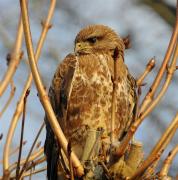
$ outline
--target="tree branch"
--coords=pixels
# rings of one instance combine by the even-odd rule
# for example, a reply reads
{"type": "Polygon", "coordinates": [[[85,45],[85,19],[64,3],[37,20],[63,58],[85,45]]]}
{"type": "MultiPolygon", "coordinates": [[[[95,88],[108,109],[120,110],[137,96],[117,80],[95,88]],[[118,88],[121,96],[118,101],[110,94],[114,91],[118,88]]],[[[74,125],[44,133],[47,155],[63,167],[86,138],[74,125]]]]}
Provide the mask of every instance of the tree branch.
{"type": "MultiPolygon", "coordinates": [[[[22,17],[24,32],[26,43],[29,60],[29,62],[33,76],[42,104],[49,119],[50,124],[58,140],[66,155],[67,157],[67,145],[68,143],[60,127],[56,118],[53,110],[51,106],[50,102],[43,85],[39,73],[36,63],[33,48],[31,34],[30,29],[28,13],[27,6],[25,0],[20,0],[21,7],[22,17]]],[[[83,168],[81,164],[76,155],[72,152],[71,154],[71,158],[73,163],[73,165],[76,170],[77,176],[82,176],[84,172],[83,173],[83,168]]],[[[51,2],[55,4],[55,0],[51,1],[51,2]]]]}

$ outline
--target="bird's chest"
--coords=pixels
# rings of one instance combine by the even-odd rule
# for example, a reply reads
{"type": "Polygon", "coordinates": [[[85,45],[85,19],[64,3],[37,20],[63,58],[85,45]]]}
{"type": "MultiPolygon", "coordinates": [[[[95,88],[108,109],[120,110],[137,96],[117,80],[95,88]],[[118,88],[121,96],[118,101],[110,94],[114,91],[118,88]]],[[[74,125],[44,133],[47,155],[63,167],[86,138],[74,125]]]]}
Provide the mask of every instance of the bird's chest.
{"type": "MultiPolygon", "coordinates": [[[[86,125],[94,129],[101,127],[108,130],[110,127],[111,114],[112,94],[113,90],[112,73],[113,71],[112,62],[109,63],[108,61],[113,61],[113,59],[108,59],[111,58],[101,55],[99,56],[92,56],[83,58],[83,57],[79,59],[74,75],[72,91],[71,94],[68,109],[68,119],[67,121],[68,127],[71,127],[72,131],[79,129],[84,125],[86,125]]],[[[119,95],[122,89],[123,83],[119,83],[117,87],[117,94],[119,95]]]]}

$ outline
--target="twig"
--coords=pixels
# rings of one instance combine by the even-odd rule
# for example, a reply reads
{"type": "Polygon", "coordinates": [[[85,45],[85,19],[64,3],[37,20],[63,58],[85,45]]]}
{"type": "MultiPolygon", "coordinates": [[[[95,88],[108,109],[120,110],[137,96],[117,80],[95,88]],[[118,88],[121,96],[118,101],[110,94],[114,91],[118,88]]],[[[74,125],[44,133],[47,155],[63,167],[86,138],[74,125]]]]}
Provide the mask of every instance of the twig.
{"type": "MultiPolygon", "coordinates": [[[[31,34],[30,29],[28,12],[27,7],[25,0],[20,0],[21,7],[22,17],[23,24],[25,37],[27,49],[29,60],[29,62],[33,76],[41,101],[49,120],[51,126],[58,140],[66,155],[67,157],[67,141],[60,127],[56,118],[53,110],[49,101],[49,99],[47,95],[41,80],[38,69],[36,63],[34,54],[33,50],[31,34]]],[[[73,163],[73,165],[76,170],[76,175],[78,176],[82,176],[84,172],[83,173],[83,168],[81,164],[76,155],[72,152],[71,154],[71,158],[73,163]]],[[[51,1],[51,2],[55,3],[55,0],[51,1]]]]}
{"type": "Polygon", "coordinates": [[[152,100],[157,89],[160,83],[162,78],[163,78],[163,75],[166,69],[166,67],[168,63],[169,62],[173,51],[176,43],[177,42],[178,30],[178,3],[177,3],[176,20],[175,25],[172,36],[169,43],[165,57],[162,63],[158,73],[152,85],[151,86],[150,90],[145,97],[142,103],[140,112],[142,113],[148,106],[152,100]]]}
{"type": "MultiPolygon", "coordinates": [[[[43,156],[40,158],[36,159],[37,157],[37,156],[32,159],[31,157],[31,161],[30,159],[29,164],[26,170],[26,172],[34,168],[35,168],[35,166],[39,165],[45,162],[46,161],[46,157],[44,156],[43,156]]],[[[11,177],[14,177],[15,175],[15,173],[12,174],[12,170],[11,173],[11,177]]],[[[25,173],[23,173],[22,177],[20,178],[22,178],[25,173]]],[[[23,160],[24,162],[26,161],[24,160],[23,160]]],[[[39,153],[38,156],[39,158],[39,153]]]]}
{"type": "MultiPolygon", "coordinates": [[[[11,150],[9,154],[9,156],[11,156],[15,154],[15,153],[19,151],[20,147],[19,145],[17,148],[16,146],[16,148],[11,150]]],[[[27,142],[28,141],[23,141],[22,144],[23,147],[27,142]]]]}
{"type": "Polygon", "coordinates": [[[8,68],[6,72],[3,77],[3,78],[0,83],[0,98],[6,89],[14,74],[20,62],[20,61],[22,58],[23,52],[22,54],[21,50],[23,35],[23,29],[22,25],[21,16],[19,19],[19,23],[18,27],[17,34],[14,46],[12,52],[10,62],[8,66],[8,68]]]}
{"type": "MultiPolygon", "coordinates": [[[[10,146],[14,133],[15,129],[17,125],[18,120],[22,112],[23,104],[23,100],[26,92],[28,88],[30,88],[32,81],[32,74],[30,73],[25,84],[22,94],[18,103],[12,119],[11,122],[8,132],[5,145],[4,147],[3,164],[3,170],[4,172],[8,171],[9,163],[9,152],[10,146]]],[[[48,31],[51,26],[50,23],[53,13],[55,5],[55,2],[51,1],[50,7],[48,13],[45,23],[43,26],[41,34],[39,39],[38,42],[36,50],[35,57],[35,58],[37,62],[40,56],[41,52],[41,50],[43,45],[48,31]]]]}
{"type": "Polygon", "coordinates": [[[45,167],[35,170],[32,172],[28,172],[23,174],[22,178],[33,175],[34,174],[40,173],[44,171],[46,171],[47,167],[45,165],[45,167]]]}
{"type": "Polygon", "coordinates": [[[142,164],[140,168],[137,173],[137,176],[135,174],[134,177],[136,177],[142,173],[145,171],[145,168],[142,167],[147,167],[146,164],[149,164],[152,160],[155,157],[159,154],[161,155],[163,151],[170,141],[175,133],[178,127],[178,113],[177,113],[174,119],[166,130],[164,134],[161,137],[149,155],[146,159],[142,164]]]}
{"type": "Polygon", "coordinates": [[[27,98],[30,92],[30,90],[27,90],[26,95],[24,98],[24,105],[23,109],[22,124],[21,130],[20,145],[18,159],[18,161],[16,171],[16,179],[18,180],[19,178],[20,164],[21,155],[22,151],[23,138],[24,132],[25,119],[26,115],[26,106],[27,98]]]}
{"type": "Polygon", "coordinates": [[[41,141],[40,141],[36,144],[35,149],[38,149],[41,145],[41,141]]]}
{"type": "Polygon", "coordinates": [[[30,171],[29,180],[31,180],[33,171],[34,171],[34,168],[31,168],[30,171]]]}
{"type": "Polygon", "coordinates": [[[0,113],[0,118],[1,118],[4,112],[5,112],[13,98],[16,90],[16,87],[14,85],[13,80],[10,81],[11,89],[10,96],[9,97],[3,108],[0,113]]]}
{"type": "Polygon", "coordinates": [[[112,102],[111,117],[111,144],[112,146],[115,140],[115,116],[116,112],[115,114],[116,110],[116,89],[118,78],[118,72],[117,74],[118,69],[118,65],[119,51],[117,47],[116,47],[114,51],[113,59],[114,61],[114,74],[113,85],[112,98],[112,102]]]}
{"type": "Polygon", "coordinates": [[[158,95],[152,102],[149,106],[144,112],[145,113],[140,113],[143,115],[140,118],[140,122],[141,120],[140,124],[142,122],[142,118],[143,120],[155,107],[159,102],[167,90],[169,86],[172,79],[174,73],[176,69],[176,63],[178,55],[178,44],[177,42],[173,56],[172,61],[170,65],[170,67],[168,67],[167,71],[167,75],[166,80],[163,86],[158,95]]]}
{"type": "Polygon", "coordinates": [[[138,175],[139,176],[152,164],[158,159],[159,159],[159,158],[161,154],[162,153],[158,153],[158,154],[150,159],[150,161],[149,161],[143,165],[140,166],[140,168],[137,168],[139,169],[135,172],[133,176],[129,178],[129,180],[133,180],[138,179],[138,175]]]}
{"type": "Polygon", "coordinates": [[[142,75],[138,78],[137,82],[137,86],[141,86],[143,82],[143,81],[149,73],[149,72],[153,71],[152,70],[155,66],[155,58],[151,58],[146,66],[146,68],[142,75]]]}
{"type": "Polygon", "coordinates": [[[21,172],[20,170],[19,178],[20,178],[25,170],[27,164],[31,154],[36,143],[39,137],[39,136],[41,133],[44,127],[45,123],[43,122],[37,134],[33,143],[27,156],[26,161],[23,166],[21,172]]]}
{"type": "Polygon", "coordinates": [[[168,174],[169,170],[169,169],[174,158],[178,152],[178,145],[176,145],[169,153],[163,164],[163,166],[160,172],[160,176],[166,176],[168,174]]]}
{"type": "MultiPolygon", "coordinates": [[[[158,152],[162,150],[160,149],[165,149],[165,148],[170,142],[173,136],[176,132],[178,127],[174,126],[176,127],[169,132],[171,133],[166,135],[168,136],[164,138],[162,142],[162,146],[160,146],[160,148],[156,151],[158,152]]],[[[149,167],[146,171],[147,174],[150,174],[151,170],[153,172],[156,168],[159,162],[159,158],[153,163],[152,167],[149,167]]],[[[157,147],[159,144],[158,145],[159,141],[158,140],[157,147]]]]}
{"type": "MultiPolygon", "coordinates": [[[[45,149],[41,148],[39,150],[31,155],[28,161],[29,162],[33,161],[38,158],[42,155],[44,154],[44,150],[45,149]]],[[[15,170],[17,165],[17,162],[14,163],[9,166],[9,171],[11,172],[15,170]]],[[[22,165],[26,162],[26,158],[24,159],[23,159],[20,161],[20,165],[22,165]]]]}
{"type": "Polygon", "coordinates": [[[27,166],[29,167],[26,168],[26,171],[31,170],[29,169],[33,168],[38,165],[41,164],[46,161],[46,157],[44,156],[43,156],[41,158],[31,161],[31,164],[27,166]]]}
{"type": "Polygon", "coordinates": [[[67,147],[68,155],[69,162],[70,174],[70,179],[73,180],[74,180],[74,175],[72,162],[71,155],[72,149],[70,139],[67,147]]]}
{"type": "Polygon", "coordinates": [[[138,118],[133,124],[129,130],[127,134],[123,140],[116,153],[118,157],[121,157],[125,151],[126,148],[131,139],[141,123],[142,123],[145,118],[153,109],[158,103],[163,95],[164,95],[170,83],[173,76],[174,71],[175,73],[176,62],[178,55],[178,43],[177,43],[170,67],[168,69],[166,80],[160,92],[153,102],[151,104],[146,110],[144,113],[139,113],[139,117],[138,118]]]}

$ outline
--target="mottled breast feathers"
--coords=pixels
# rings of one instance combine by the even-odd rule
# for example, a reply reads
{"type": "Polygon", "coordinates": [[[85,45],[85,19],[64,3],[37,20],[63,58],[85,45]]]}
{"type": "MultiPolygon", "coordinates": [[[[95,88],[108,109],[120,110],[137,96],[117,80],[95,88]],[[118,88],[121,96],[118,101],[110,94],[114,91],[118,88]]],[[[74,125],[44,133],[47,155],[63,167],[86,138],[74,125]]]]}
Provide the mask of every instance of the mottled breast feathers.
{"type": "MultiPolygon", "coordinates": [[[[92,54],[76,56],[70,53],[60,65],[55,73],[49,95],[54,109],[60,124],[64,132],[68,138],[74,138],[77,131],[83,126],[88,126],[91,128],[96,129],[100,127],[104,128],[106,133],[110,133],[111,111],[112,96],[113,86],[112,82],[113,72],[113,59],[110,55],[106,54],[92,54]]],[[[120,68],[118,71],[119,75],[119,78],[117,86],[116,124],[116,130],[119,139],[126,130],[127,130],[131,123],[133,118],[133,111],[135,104],[136,100],[135,89],[135,82],[133,78],[129,73],[127,68],[123,62],[124,61],[119,62],[120,68]]],[[[74,141],[80,141],[77,136],[74,141]]]]}

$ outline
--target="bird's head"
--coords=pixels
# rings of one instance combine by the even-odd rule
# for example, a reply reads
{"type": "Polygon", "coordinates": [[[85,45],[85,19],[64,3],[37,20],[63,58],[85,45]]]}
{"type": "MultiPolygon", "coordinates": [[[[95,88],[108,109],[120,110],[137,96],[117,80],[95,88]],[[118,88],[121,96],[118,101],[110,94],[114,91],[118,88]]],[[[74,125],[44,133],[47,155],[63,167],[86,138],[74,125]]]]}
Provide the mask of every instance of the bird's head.
{"type": "Polygon", "coordinates": [[[82,54],[98,53],[103,52],[112,52],[114,51],[116,47],[121,51],[124,51],[125,47],[123,40],[110,28],[106,26],[102,25],[91,25],[81,30],[76,37],[75,42],[75,53],[82,54]]]}

